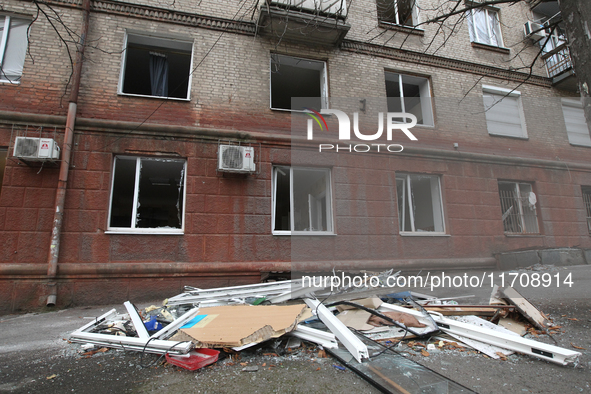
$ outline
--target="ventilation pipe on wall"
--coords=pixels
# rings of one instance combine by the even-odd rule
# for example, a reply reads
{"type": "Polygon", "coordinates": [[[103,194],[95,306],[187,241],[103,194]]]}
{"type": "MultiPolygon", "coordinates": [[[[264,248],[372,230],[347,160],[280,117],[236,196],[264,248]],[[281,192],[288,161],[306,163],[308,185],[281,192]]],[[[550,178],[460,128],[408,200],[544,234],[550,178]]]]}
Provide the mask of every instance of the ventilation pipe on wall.
{"type": "Polygon", "coordinates": [[[83,17],[79,44],[77,46],[77,50],[75,62],[73,66],[73,74],[65,131],[60,168],[58,185],[56,193],[54,215],[48,258],[48,268],[47,275],[49,280],[48,287],[48,297],[46,303],[47,306],[54,306],[57,301],[57,285],[56,281],[60,246],[61,230],[63,221],[64,207],[73,140],[79,90],[82,67],[83,57],[89,27],[90,5],[90,0],[83,0],[83,17]]]}

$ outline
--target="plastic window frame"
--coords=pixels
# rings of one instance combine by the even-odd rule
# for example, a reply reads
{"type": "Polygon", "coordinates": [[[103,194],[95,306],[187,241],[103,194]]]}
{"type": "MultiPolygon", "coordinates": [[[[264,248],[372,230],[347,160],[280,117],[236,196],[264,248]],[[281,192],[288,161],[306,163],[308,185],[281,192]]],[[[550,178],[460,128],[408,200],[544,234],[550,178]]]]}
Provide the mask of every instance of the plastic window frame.
{"type": "Polygon", "coordinates": [[[168,158],[174,160],[184,160],[183,173],[183,204],[181,216],[182,219],[181,228],[139,228],[135,227],[136,223],[133,219],[137,214],[137,207],[139,195],[140,163],[142,159],[168,159],[158,157],[138,156],[116,155],[113,160],[113,166],[109,197],[109,207],[107,219],[107,229],[104,234],[141,234],[164,235],[183,235],[185,230],[186,212],[186,196],[187,164],[187,160],[183,158],[168,158]],[[136,161],[134,184],[134,197],[132,211],[132,227],[110,227],[112,210],[114,183],[116,171],[117,158],[122,158],[125,160],[135,159],[136,161]]]}
{"type": "Polygon", "coordinates": [[[274,165],[272,173],[272,214],[271,229],[273,235],[304,235],[311,236],[336,235],[334,228],[334,204],[333,199],[331,169],[329,168],[305,167],[281,165],[274,165]],[[324,231],[300,231],[292,230],[294,227],[294,220],[293,218],[294,212],[293,177],[293,169],[298,170],[324,171],[327,176],[326,183],[326,204],[331,204],[326,207],[327,217],[327,224],[331,229],[324,231]],[[284,171],[289,169],[290,181],[290,230],[275,230],[276,207],[277,193],[277,174],[279,167],[284,171]]]}

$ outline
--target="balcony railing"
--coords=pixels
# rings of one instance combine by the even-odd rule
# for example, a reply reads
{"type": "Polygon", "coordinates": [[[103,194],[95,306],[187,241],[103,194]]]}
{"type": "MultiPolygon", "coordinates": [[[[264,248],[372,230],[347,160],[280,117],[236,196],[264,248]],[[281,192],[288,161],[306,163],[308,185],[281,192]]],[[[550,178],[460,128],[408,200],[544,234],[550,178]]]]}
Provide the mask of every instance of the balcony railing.
{"type": "Polygon", "coordinates": [[[545,62],[549,77],[553,78],[560,74],[573,68],[573,64],[571,59],[570,52],[568,48],[565,43],[564,43],[552,50],[542,55],[542,58],[545,62]]]}

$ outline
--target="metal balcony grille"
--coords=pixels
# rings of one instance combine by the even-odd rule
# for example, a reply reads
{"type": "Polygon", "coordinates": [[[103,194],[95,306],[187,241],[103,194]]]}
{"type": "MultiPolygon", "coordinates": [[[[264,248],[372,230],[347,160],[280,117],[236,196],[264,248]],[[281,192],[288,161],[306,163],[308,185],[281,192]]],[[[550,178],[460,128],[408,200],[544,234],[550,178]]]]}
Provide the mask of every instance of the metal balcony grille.
{"type": "Polygon", "coordinates": [[[499,192],[504,230],[506,233],[523,234],[535,234],[539,233],[538,222],[537,217],[535,196],[531,191],[531,185],[527,184],[521,184],[513,183],[500,185],[499,192]],[[520,191],[520,185],[523,190],[520,191]],[[507,190],[511,188],[514,190],[507,190]]]}
{"type": "Polygon", "coordinates": [[[591,234],[591,189],[584,189],[583,192],[583,199],[586,210],[587,227],[590,234],[591,234]]]}
{"type": "Polygon", "coordinates": [[[555,49],[543,55],[543,58],[545,62],[549,77],[552,78],[564,72],[573,68],[570,52],[566,44],[562,44],[555,49]]]}

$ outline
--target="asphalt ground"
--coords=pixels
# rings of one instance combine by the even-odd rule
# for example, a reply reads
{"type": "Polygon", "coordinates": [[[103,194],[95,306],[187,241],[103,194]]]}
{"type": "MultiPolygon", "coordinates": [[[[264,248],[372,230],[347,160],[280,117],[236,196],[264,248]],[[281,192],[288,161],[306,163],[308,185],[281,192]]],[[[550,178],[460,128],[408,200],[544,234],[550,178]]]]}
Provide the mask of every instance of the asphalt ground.
{"type": "MultiPolygon", "coordinates": [[[[84,356],[80,345],[68,341],[69,333],[112,308],[124,312],[124,305],[107,305],[0,317],[0,392],[21,393],[62,393],[69,392],[92,393],[180,393],[185,392],[208,393],[378,393],[374,387],[310,344],[291,351],[271,341],[262,347],[219,360],[216,364],[194,372],[164,363],[158,356],[114,350],[84,356]],[[243,372],[245,367],[257,367],[255,372],[243,372]]],[[[494,360],[470,350],[435,350],[424,356],[419,347],[403,345],[396,349],[409,358],[472,390],[481,393],[591,393],[591,266],[554,267],[550,266],[512,271],[518,280],[528,275],[529,286],[513,285],[519,292],[562,328],[551,338],[546,335],[531,338],[581,352],[577,365],[562,366],[524,355],[514,354],[503,360],[494,360]],[[531,279],[534,273],[548,273],[552,278],[561,277],[560,286],[532,286],[531,279]],[[564,280],[570,274],[572,285],[565,284],[564,280]]],[[[457,303],[488,303],[490,286],[481,287],[451,286],[434,288],[433,293],[440,297],[474,295],[466,299],[458,299],[457,303]]],[[[480,276],[492,273],[474,272],[447,272],[453,276],[480,276]]],[[[424,294],[432,290],[428,287],[411,289],[424,294]]],[[[493,277],[496,282],[502,273],[494,271],[493,277]]]]}

